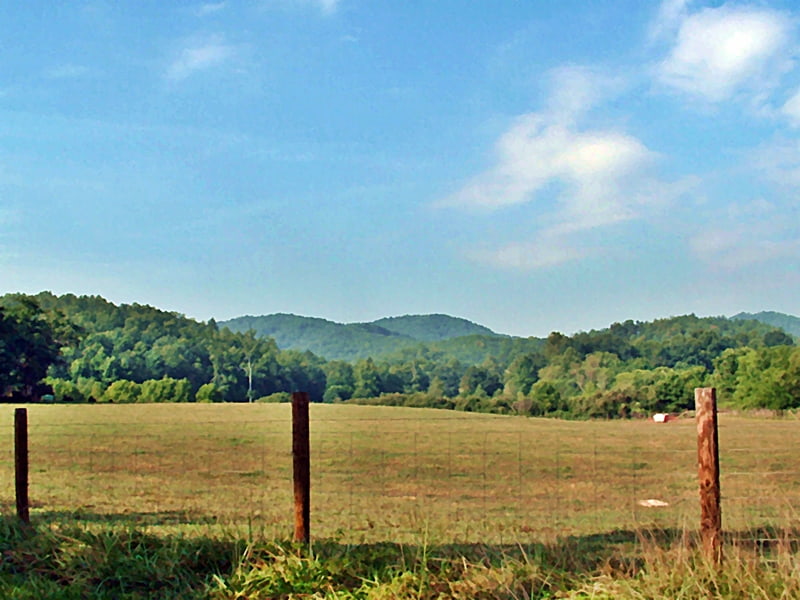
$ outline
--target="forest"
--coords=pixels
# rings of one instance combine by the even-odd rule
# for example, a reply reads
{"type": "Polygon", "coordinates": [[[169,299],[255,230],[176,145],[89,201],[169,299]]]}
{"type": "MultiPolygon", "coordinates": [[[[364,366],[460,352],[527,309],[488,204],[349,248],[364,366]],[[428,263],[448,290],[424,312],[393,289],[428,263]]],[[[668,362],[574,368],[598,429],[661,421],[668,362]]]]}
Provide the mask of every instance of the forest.
{"type": "MultiPolygon", "coordinates": [[[[286,402],[293,391],[307,391],[313,401],[397,405],[568,418],[622,418],[692,409],[694,387],[716,386],[721,405],[733,408],[784,410],[800,407],[800,349],[787,331],[755,319],[687,315],[643,322],[629,320],[604,329],[567,335],[555,331],[546,338],[519,338],[478,333],[461,323],[449,340],[442,315],[430,323],[439,332],[427,341],[405,342],[392,352],[348,360],[324,358],[308,350],[280,348],[274,338],[257,334],[255,330],[235,331],[212,320],[202,322],[146,305],[112,303],[99,296],[56,295],[46,292],[35,295],[10,294],[0,297],[0,400],[19,402],[39,401],[104,403],[157,402],[286,402]]],[[[423,332],[425,317],[415,317],[408,326],[423,332]]]]}

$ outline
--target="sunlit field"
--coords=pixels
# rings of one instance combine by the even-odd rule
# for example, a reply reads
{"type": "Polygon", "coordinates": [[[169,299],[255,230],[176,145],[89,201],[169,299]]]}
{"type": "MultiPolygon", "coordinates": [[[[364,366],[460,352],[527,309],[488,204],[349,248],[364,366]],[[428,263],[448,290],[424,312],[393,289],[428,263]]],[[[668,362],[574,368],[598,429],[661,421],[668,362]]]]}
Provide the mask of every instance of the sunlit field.
{"type": "MultiPolygon", "coordinates": [[[[644,421],[574,422],[417,409],[339,405],[311,405],[312,488],[312,536],[348,542],[411,541],[506,543],[625,530],[661,529],[694,530],[698,520],[695,421],[686,418],[662,425],[644,421]],[[667,506],[647,507],[647,500],[657,500],[667,506]]],[[[29,407],[32,520],[45,521],[75,520],[187,531],[229,530],[256,537],[287,539],[292,532],[291,413],[290,405],[38,405],[29,407]]],[[[800,420],[753,418],[721,414],[720,431],[724,529],[747,534],[762,526],[794,527],[798,524],[797,506],[800,495],[800,460],[794,447],[800,433],[800,420]]],[[[5,506],[13,507],[13,406],[4,407],[0,488],[5,506]]]]}

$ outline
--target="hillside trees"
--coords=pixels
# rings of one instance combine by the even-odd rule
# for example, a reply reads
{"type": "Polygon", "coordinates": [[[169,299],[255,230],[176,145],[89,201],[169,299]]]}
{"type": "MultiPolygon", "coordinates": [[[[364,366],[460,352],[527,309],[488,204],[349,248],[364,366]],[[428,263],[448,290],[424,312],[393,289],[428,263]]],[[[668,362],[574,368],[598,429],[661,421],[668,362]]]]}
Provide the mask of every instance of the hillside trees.
{"type": "MultiPolygon", "coordinates": [[[[800,406],[800,355],[790,336],[763,323],[688,315],[646,323],[626,321],[599,331],[581,332],[570,337],[554,331],[546,340],[476,335],[404,347],[380,359],[368,357],[353,361],[325,360],[308,351],[280,349],[274,339],[249,332],[236,333],[211,321],[204,323],[141,304],[115,306],[99,297],[56,296],[45,293],[33,297],[16,295],[0,298],[0,382],[4,393],[29,391],[45,377],[58,399],[80,401],[147,402],[176,401],[243,402],[257,398],[286,399],[292,391],[308,391],[313,401],[349,401],[439,407],[532,415],[609,418],[663,411],[681,411],[692,406],[694,386],[716,385],[721,403],[741,407],[763,406],[781,410],[800,406]]],[[[355,330],[374,329],[378,326],[366,324],[355,330]]]]}
{"type": "Polygon", "coordinates": [[[737,356],[737,361],[733,399],[736,404],[745,408],[756,408],[761,407],[776,410],[782,410],[800,407],[800,348],[784,345],[749,350],[737,356]]]}
{"type": "Polygon", "coordinates": [[[24,399],[34,399],[38,394],[37,385],[43,380],[49,368],[59,360],[61,345],[58,338],[59,331],[66,337],[72,332],[58,313],[47,315],[33,298],[21,295],[6,296],[0,304],[0,395],[16,395],[24,399]]]}
{"type": "Polygon", "coordinates": [[[343,401],[348,400],[353,396],[355,389],[355,377],[353,367],[350,363],[338,360],[333,360],[324,364],[323,368],[327,383],[323,398],[325,402],[343,401]]]}
{"type": "Polygon", "coordinates": [[[48,381],[62,392],[60,396],[83,400],[136,401],[151,398],[158,402],[168,393],[174,395],[173,401],[193,400],[203,387],[202,400],[242,401],[302,387],[308,389],[314,400],[321,402],[325,387],[325,376],[318,361],[303,353],[281,353],[273,340],[219,329],[214,322],[200,323],[180,315],[141,305],[122,305],[117,307],[97,297],[55,296],[44,292],[31,300],[49,307],[53,314],[62,309],[67,318],[82,333],[60,346],[63,365],[50,368],[48,381]],[[145,394],[140,398],[131,385],[125,384],[108,391],[114,383],[124,381],[140,386],[153,381],[140,391],[145,394]],[[164,391],[166,382],[186,382],[164,391]]]}

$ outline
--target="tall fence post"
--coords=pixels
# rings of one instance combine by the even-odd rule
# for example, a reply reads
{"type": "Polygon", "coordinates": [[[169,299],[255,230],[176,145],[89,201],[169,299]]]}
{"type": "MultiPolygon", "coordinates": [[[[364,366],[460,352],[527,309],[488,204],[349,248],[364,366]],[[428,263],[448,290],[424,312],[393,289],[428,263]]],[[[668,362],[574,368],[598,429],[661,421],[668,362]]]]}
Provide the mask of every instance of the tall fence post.
{"type": "Polygon", "coordinates": [[[295,519],[294,540],[306,543],[310,542],[310,452],[309,429],[309,398],[307,393],[295,391],[292,395],[293,469],[294,491],[294,513],[295,519]]]}
{"type": "Polygon", "coordinates": [[[698,470],[701,512],[701,538],[704,552],[707,558],[717,565],[722,561],[722,531],[718,433],[716,390],[712,388],[695,388],[695,410],[698,440],[698,470]]]}
{"type": "Polygon", "coordinates": [[[29,463],[28,440],[28,421],[26,408],[16,408],[14,415],[15,447],[15,484],[17,517],[25,524],[30,524],[29,507],[29,463]]]}

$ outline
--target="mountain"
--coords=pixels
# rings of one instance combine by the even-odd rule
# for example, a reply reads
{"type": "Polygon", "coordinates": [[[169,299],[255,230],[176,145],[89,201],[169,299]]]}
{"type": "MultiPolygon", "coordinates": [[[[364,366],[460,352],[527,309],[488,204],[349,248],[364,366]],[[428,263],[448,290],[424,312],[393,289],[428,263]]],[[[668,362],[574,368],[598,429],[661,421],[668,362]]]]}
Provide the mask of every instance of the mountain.
{"type": "Polygon", "coordinates": [[[383,318],[370,323],[397,334],[421,341],[427,342],[440,341],[470,335],[476,335],[499,336],[494,332],[486,327],[474,323],[465,319],[442,314],[432,314],[430,315],[409,315],[383,318]]]}
{"type": "Polygon", "coordinates": [[[771,311],[762,311],[757,313],[750,313],[742,312],[730,318],[741,320],[755,320],[782,329],[787,333],[796,337],[800,337],[800,318],[788,314],[771,311]]]}
{"type": "Polygon", "coordinates": [[[309,350],[315,354],[329,360],[337,359],[350,361],[368,357],[377,357],[398,352],[424,343],[439,342],[467,336],[476,336],[492,338],[507,338],[485,327],[463,319],[441,314],[427,315],[411,315],[383,318],[373,322],[344,324],[318,318],[286,314],[273,314],[262,316],[241,316],[218,324],[237,332],[244,332],[253,329],[258,336],[272,337],[280,349],[309,350]]]}

